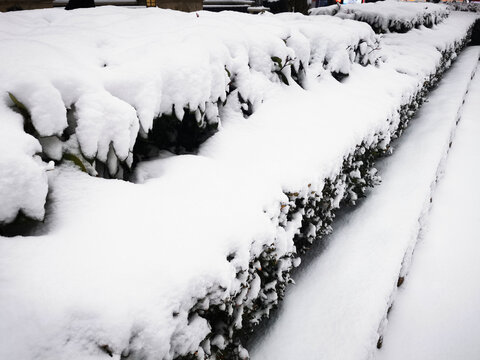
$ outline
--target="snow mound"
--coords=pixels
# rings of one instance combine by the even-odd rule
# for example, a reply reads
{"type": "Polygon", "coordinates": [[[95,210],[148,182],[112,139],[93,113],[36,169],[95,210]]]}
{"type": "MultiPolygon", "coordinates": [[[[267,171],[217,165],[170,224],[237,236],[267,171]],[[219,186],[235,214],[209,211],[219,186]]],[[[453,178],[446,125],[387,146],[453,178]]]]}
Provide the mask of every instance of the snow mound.
{"type": "Polygon", "coordinates": [[[44,206],[48,188],[46,171],[48,167],[37,154],[41,152],[41,146],[38,140],[24,132],[22,116],[8,108],[5,98],[0,103],[0,170],[0,223],[13,221],[21,209],[25,215],[40,221],[44,215],[44,206]]]}
{"type": "Polygon", "coordinates": [[[352,19],[368,23],[377,33],[394,32],[406,32],[421,26],[431,27],[441,22],[448,16],[449,12],[446,6],[442,4],[419,3],[388,1],[380,1],[380,2],[360,4],[336,5],[312,9],[309,11],[310,15],[327,15],[336,16],[345,19],[352,19]]]}
{"type": "MultiPolygon", "coordinates": [[[[26,131],[41,142],[34,151],[19,146],[8,150],[24,158],[38,152],[46,161],[73,160],[85,171],[93,175],[120,178],[128,178],[134,160],[143,159],[140,155],[134,159],[133,152],[137,138],[146,139],[149,145],[163,146],[150,137],[156,125],[169,121],[179,123],[187,118],[193,120],[198,128],[221,128],[219,113],[227,102],[241,102],[239,110],[247,116],[264,101],[272,90],[297,83],[306,88],[312,79],[332,73],[342,77],[348,75],[353,63],[374,64],[378,61],[378,39],[368,26],[354,21],[325,17],[315,18],[291,14],[258,16],[235,13],[184,13],[159,9],[126,9],[111,7],[66,11],[59,9],[0,14],[0,93],[5,99],[5,113],[9,113],[8,106],[23,114],[26,131]]],[[[38,157],[30,166],[17,166],[1,173],[4,193],[21,197],[35,208],[35,212],[20,204],[2,209],[0,222],[11,221],[19,209],[38,219],[42,218],[41,203],[45,201],[45,190],[19,195],[11,174],[24,170],[27,177],[39,187],[45,186],[45,174],[41,175],[41,162],[38,157]]],[[[28,137],[20,129],[15,132],[0,132],[0,142],[5,145],[17,133],[19,142],[28,137]]],[[[5,202],[7,198],[1,197],[0,202],[5,202]]]]}

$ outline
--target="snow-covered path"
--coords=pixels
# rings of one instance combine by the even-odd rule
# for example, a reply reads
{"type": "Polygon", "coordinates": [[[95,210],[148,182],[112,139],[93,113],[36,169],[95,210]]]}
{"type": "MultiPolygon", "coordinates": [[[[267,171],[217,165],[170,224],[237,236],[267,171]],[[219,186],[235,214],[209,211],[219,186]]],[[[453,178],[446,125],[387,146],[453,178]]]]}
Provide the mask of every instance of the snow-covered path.
{"type": "Polygon", "coordinates": [[[277,320],[269,330],[264,339],[251,350],[252,360],[326,359],[358,360],[370,358],[374,353],[378,338],[382,335],[388,309],[396,292],[397,277],[405,275],[412,250],[415,245],[423,222],[430,206],[430,200],[439,172],[443,166],[467,89],[477,65],[480,48],[467,49],[431,95],[406,133],[393,156],[382,161],[380,165],[383,182],[358,208],[340,221],[324,252],[297,281],[297,286],[292,288],[286,298],[277,320]]]}
{"type": "Polygon", "coordinates": [[[378,360],[413,359],[431,360],[454,359],[480,359],[480,283],[478,279],[480,272],[480,190],[477,183],[480,176],[478,138],[480,134],[480,74],[478,71],[471,84],[452,148],[445,166],[444,174],[435,193],[431,212],[423,235],[417,247],[408,279],[404,288],[400,290],[386,329],[384,347],[376,354],[378,360]]]}

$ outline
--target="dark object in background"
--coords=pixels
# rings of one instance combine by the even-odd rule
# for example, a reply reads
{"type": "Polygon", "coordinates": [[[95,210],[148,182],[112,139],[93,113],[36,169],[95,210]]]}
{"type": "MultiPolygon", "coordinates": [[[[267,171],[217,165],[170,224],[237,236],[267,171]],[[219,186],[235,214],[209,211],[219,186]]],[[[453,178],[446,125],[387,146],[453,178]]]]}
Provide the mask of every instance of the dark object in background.
{"type": "Polygon", "coordinates": [[[14,5],[6,9],[6,12],[15,11],[20,11],[24,9],[20,6],[18,5],[14,5]]]}
{"type": "Polygon", "coordinates": [[[472,32],[471,40],[470,45],[480,45],[480,19],[477,19],[474,25],[472,32]]]}
{"type": "Polygon", "coordinates": [[[264,1],[263,5],[269,8],[272,13],[291,12],[297,12],[302,13],[306,15],[308,12],[309,7],[306,0],[280,0],[272,2],[264,1]]]}
{"type": "Polygon", "coordinates": [[[94,0],[69,0],[65,8],[65,10],[71,10],[79,8],[88,8],[95,7],[95,3],[94,0]]]}
{"type": "Polygon", "coordinates": [[[43,9],[48,8],[52,8],[54,0],[0,0],[0,12],[6,12],[26,10],[43,9]]]}
{"type": "Polygon", "coordinates": [[[297,12],[306,15],[308,14],[309,4],[308,6],[307,0],[289,0],[289,11],[297,12]]]}
{"type": "Polygon", "coordinates": [[[333,5],[337,3],[335,0],[316,0],[315,3],[315,7],[323,7],[333,5]]]}
{"type": "Polygon", "coordinates": [[[289,11],[288,2],[287,0],[277,0],[279,1],[271,2],[264,1],[264,6],[269,7],[271,12],[275,14],[278,13],[287,12],[289,11]]]}

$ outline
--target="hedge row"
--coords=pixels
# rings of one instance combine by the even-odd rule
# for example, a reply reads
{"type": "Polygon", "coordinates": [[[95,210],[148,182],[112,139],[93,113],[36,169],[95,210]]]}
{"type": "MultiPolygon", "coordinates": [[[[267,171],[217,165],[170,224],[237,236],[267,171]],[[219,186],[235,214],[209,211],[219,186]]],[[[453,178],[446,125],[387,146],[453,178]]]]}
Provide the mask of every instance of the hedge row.
{"type": "MultiPolygon", "coordinates": [[[[240,104],[240,110],[246,118],[253,113],[253,104],[238,86],[237,74],[232,73],[226,68],[229,79],[229,86],[226,92],[226,100],[219,99],[213,103],[207,103],[203,106],[193,110],[188,108],[177,111],[173,104],[171,113],[167,113],[154,118],[152,128],[146,131],[140,130],[132,151],[128,157],[122,158],[115,153],[112,143],[106,159],[99,158],[97,154],[89,155],[83,151],[76,135],[77,119],[75,106],[67,110],[68,126],[61,136],[53,136],[45,137],[41,136],[35,127],[30,112],[25,104],[18,99],[18,94],[8,93],[12,103],[11,108],[23,115],[25,132],[38,139],[42,146],[41,158],[46,162],[53,161],[58,164],[64,161],[72,161],[83,171],[96,176],[129,180],[135,166],[138,162],[156,157],[162,149],[176,154],[195,153],[199,146],[217,131],[220,120],[219,112],[229,99],[237,98],[240,104]]],[[[295,67],[295,58],[272,56],[272,73],[278,77],[278,81],[288,85],[294,82],[304,87],[305,72],[309,65],[300,60],[295,67]]],[[[378,42],[373,45],[362,40],[347,48],[348,57],[352,63],[356,62],[365,66],[377,63],[378,59],[368,54],[366,49],[371,48],[370,52],[378,47],[378,42]]],[[[331,71],[332,75],[339,80],[346,77],[349,73],[331,71]]],[[[323,62],[323,69],[329,71],[329,59],[325,58],[323,62]]],[[[288,45],[288,38],[283,41],[288,45]]]]}
{"type": "MultiPolygon", "coordinates": [[[[265,246],[261,254],[251,260],[248,270],[239,270],[236,277],[241,283],[240,291],[225,297],[226,289],[218,288],[209,289],[207,296],[198,300],[195,306],[190,311],[191,319],[198,316],[207,319],[212,331],[203,341],[195,353],[176,357],[180,360],[207,359],[248,359],[248,353],[244,347],[245,342],[262,319],[266,318],[284,296],[287,285],[293,282],[291,275],[292,269],[300,263],[300,256],[309,249],[313,241],[319,241],[333,230],[331,225],[339,208],[352,204],[365,195],[367,188],[375,186],[379,180],[374,166],[376,159],[390,153],[390,142],[401,135],[418,108],[423,104],[430,89],[435,86],[456,57],[456,53],[462,50],[471,36],[471,29],[463,40],[454,44],[454,49],[442,52],[442,60],[435,72],[422,85],[410,101],[399,108],[396,117],[389,120],[391,127],[391,132],[387,134],[379,133],[375,135],[373,142],[359,144],[355,150],[344,159],[342,169],[336,176],[326,179],[322,191],[314,190],[309,186],[294,193],[286,193],[289,199],[288,203],[282,204],[279,219],[279,226],[286,227],[296,217],[301,217],[301,231],[293,238],[298,252],[277,256],[275,245],[265,246]]],[[[141,358],[141,352],[130,349],[125,352],[124,359],[133,358],[141,358]]],[[[235,261],[235,254],[231,254],[227,260],[235,261]]]]}
{"type": "MultiPolygon", "coordinates": [[[[264,36],[277,40],[272,56],[267,49],[260,54],[256,53],[233,64],[214,63],[210,66],[226,85],[225,90],[210,96],[215,99],[206,101],[196,107],[190,106],[187,99],[184,107],[171,103],[169,111],[165,111],[152,119],[151,124],[141,119],[140,110],[135,114],[134,104],[128,104],[106,91],[92,94],[81,94],[79,99],[66,109],[59,105],[59,99],[51,99],[58,113],[66,113],[65,125],[56,124],[57,131],[54,135],[46,134],[44,127],[55,127],[49,122],[56,121],[62,116],[55,116],[40,106],[54,106],[34,103],[27,93],[39,93],[39,85],[19,86],[9,90],[8,95],[11,109],[21,114],[24,119],[24,131],[39,141],[42,151],[38,154],[45,163],[52,161],[57,165],[65,161],[73,162],[83,171],[93,176],[129,180],[137,163],[155,157],[164,149],[176,154],[195,153],[200,145],[218,130],[220,122],[219,113],[228,102],[238,103],[238,110],[247,118],[263,100],[263,90],[252,92],[252,79],[259,74],[264,78],[265,86],[297,84],[305,88],[307,80],[328,73],[340,80],[348,75],[351,64],[358,63],[364,66],[375,64],[379,61],[377,51],[379,39],[366,25],[332,18],[315,19],[301,15],[287,14],[276,17],[238,18],[247,24],[256,18],[261,26],[264,22],[269,25],[287,24],[281,36],[275,31],[264,36]],[[324,28],[335,29],[344,33],[338,41],[327,41],[324,28]],[[117,109],[116,113],[103,115],[98,119],[90,119],[92,112],[101,113],[108,109],[117,109]],[[112,130],[105,122],[113,120],[116,128],[112,130]],[[91,128],[95,128],[97,140],[92,141],[91,128]],[[45,112],[50,117],[44,121],[38,120],[45,112]],[[124,112],[129,114],[123,118],[124,112]]],[[[59,91],[50,84],[47,91],[60,95],[59,91]]],[[[23,222],[22,207],[15,222],[23,222]]],[[[4,220],[0,218],[0,227],[5,228],[4,220]]],[[[6,229],[4,234],[11,234],[6,229]]]]}
{"type": "Polygon", "coordinates": [[[335,16],[346,19],[351,19],[368,23],[376,33],[395,32],[404,33],[421,26],[430,27],[439,23],[448,16],[448,11],[445,6],[434,4],[425,4],[398,2],[379,2],[363,4],[335,5],[327,7],[310,9],[309,15],[326,15],[335,16]]]}

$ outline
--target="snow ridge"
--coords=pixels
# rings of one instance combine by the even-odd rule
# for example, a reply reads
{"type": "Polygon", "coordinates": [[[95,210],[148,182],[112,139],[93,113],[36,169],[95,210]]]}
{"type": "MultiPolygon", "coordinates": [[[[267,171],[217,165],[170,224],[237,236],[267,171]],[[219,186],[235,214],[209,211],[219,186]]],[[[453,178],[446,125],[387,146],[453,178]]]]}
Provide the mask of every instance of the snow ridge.
{"type": "Polygon", "coordinates": [[[254,349],[252,356],[254,360],[289,359],[295,356],[307,359],[370,359],[375,351],[376,346],[380,347],[387,316],[398,286],[403,282],[402,275],[408,264],[410,254],[421,230],[422,223],[430,205],[430,198],[448,149],[452,134],[457,124],[459,110],[470,80],[470,75],[478,65],[478,49],[469,48],[462,54],[451,73],[446,74],[444,83],[433,92],[428,102],[420,111],[412,132],[407,133],[397,151],[389,158],[384,159],[383,182],[339,227],[333,234],[324,252],[311,266],[308,276],[300,280],[286,301],[283,312],[262,343],[254,349]]]}
{"type": "MultiPolygon", "coordinates": [[[[268,93],[289,84],[299,84],[307,89],[311,80],[331,73],[343,78],[348,75],[353,63],[365,65],[378,63],[378,38],[367,25],[352,21],[330,18],[315,18],[292,14],[256,16],[236,13],[220,14],[202,12],[189,14],[158,9],[128,9],[102,7],[67,12],[60,9],[0,14],[0,70],[1,117],[18,131],[18,146],[9,146],[10,156],[3,159],[4,170],[1,175],[3,185],[0,201],[11,204],[0,215],[0,223],[10,223],[20,210],[24,215],[38,219],[43,219],[47,182],[43,160],[60,163],[64,160],[72,160],[89,174],[115,178],[128,179],[134,164],[149,157],[166,145],[152,135],[158,127],[191,119],[195,129],[206,137],[221,127],[219,114],[228,102],[237,104],[236,111],[248,116],[268,97],[268,93]],[[27,179],[36,196],[26,193],[21,197],[10,185],[27,179]],[[142,153],[134,147],[138,140],[150,146],[142,153]],[[21,145],[22,141],[33,145],[21,145]]],[[[0,131],[0,142],[9,144],[12,131],[0,131]]]]}
{"type": "Polygon", "coordinates": [[[421,3],[417,3],[397,1],[380,1],[382,2],[359,4],[337,5],[333,5],[326,7],[314,8],[309,10],[309,15],[325,15],[336,16],[345,19],[352,19],[368,23],[373,28],[376,33],[397,32],[403,33],[422,26],[431,28],[434,25],[438,24],[448,16],[449,11],[446,5],[441,4],[421,3]]]}

